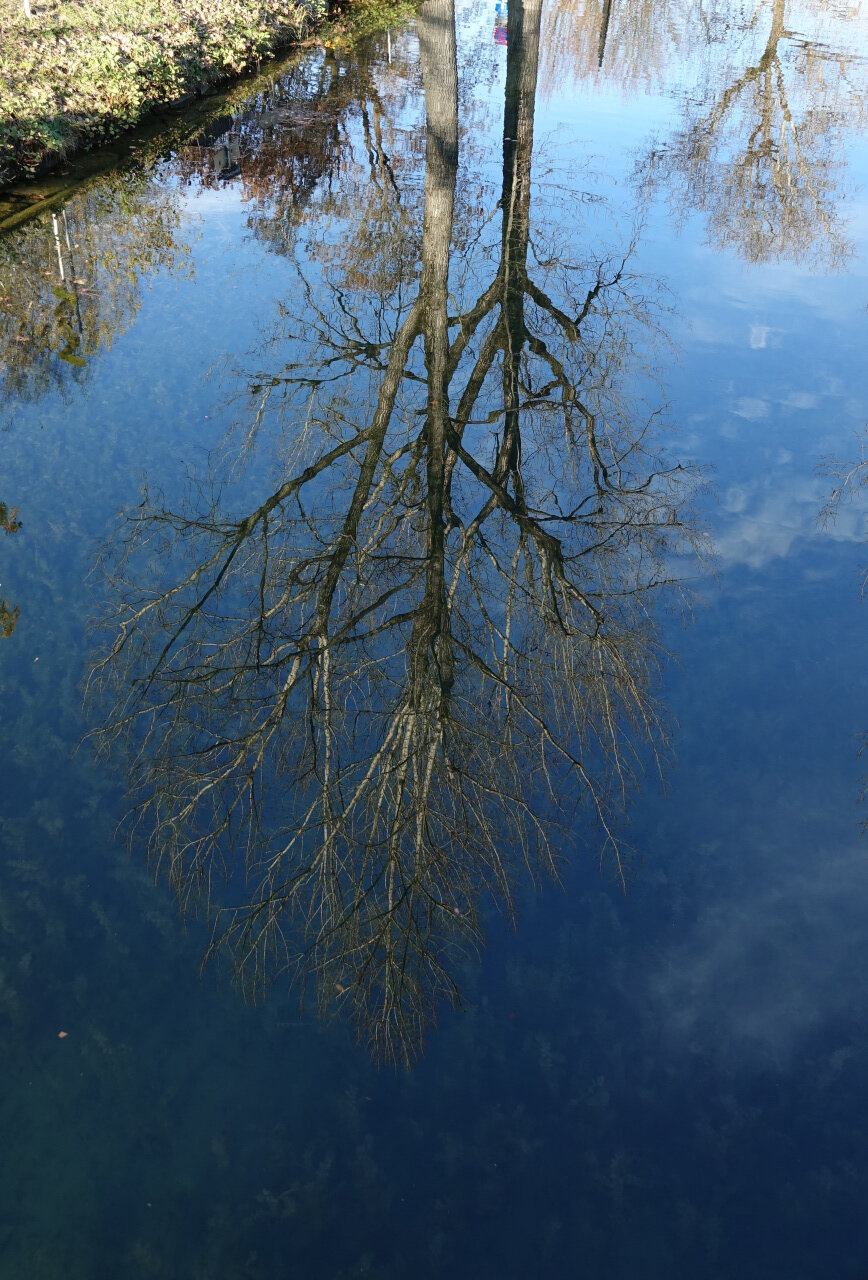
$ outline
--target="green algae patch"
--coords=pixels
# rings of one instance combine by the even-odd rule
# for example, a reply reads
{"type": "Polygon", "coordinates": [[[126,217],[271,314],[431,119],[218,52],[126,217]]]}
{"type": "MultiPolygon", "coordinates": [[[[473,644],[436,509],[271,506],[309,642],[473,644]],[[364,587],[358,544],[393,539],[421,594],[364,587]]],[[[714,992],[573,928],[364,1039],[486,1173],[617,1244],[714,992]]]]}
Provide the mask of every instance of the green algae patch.
{"type": "Polygon", "coordinates": [[[0,0],[0,185],[44,173],[74,150],[106,143],[135,125],[154,108],[185,100],[228,78],[242,73],[302,37],[317,8],[301,0],[55,0],[32,0],[29,17],[21,0],[0,0]]]}

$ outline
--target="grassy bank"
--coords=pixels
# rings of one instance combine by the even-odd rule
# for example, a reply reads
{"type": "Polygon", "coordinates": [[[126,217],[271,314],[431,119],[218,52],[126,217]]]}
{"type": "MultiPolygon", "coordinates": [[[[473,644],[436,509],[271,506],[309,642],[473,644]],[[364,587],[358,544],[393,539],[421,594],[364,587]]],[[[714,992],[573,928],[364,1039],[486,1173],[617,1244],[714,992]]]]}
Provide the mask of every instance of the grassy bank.
{"type": "Polygon", "coordinates": [[[72,151],[106,142],[136,124],[153,108],[187,97],[244,71],[300,37],[319,0],[149,0],[31,0],[32,16],[27,18],[22,0],[0,0],[0,185],[29,177],[52,166],[72,151]]]}

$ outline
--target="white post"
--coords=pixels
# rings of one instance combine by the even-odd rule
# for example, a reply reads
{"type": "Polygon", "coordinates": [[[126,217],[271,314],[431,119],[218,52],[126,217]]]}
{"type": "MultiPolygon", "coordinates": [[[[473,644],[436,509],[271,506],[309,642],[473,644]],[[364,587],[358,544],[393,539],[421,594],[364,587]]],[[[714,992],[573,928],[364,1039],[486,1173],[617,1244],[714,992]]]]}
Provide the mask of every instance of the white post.
{"type": "Polygon", "coordinates": [[[61,282],[65,284],[65,273],[59,232],[58,221],[56,215],[52,213],[52,221],[55,241],[59,265],[61,282]]]}

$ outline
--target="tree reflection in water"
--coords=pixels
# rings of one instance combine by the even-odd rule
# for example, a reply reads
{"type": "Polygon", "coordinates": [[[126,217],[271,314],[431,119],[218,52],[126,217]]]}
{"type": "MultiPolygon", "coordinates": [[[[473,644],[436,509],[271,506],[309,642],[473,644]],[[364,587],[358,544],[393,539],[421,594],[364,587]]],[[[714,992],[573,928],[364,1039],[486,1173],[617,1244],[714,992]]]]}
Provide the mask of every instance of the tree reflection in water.
{"type": "Polygon", "coordinates": [[[7,405],[34,400],[54,390],[66,395],[71,384],[87,379],[92,358],[109,347],[134,322],[141,305],[144,285],[159,271],[182,275],[191,273],[190,228],[183,225],[182,211],[173,188],[156,183],[147,169],[132,167],[80,187],[57,214],[38,217],[13,233],[0,235],[0,385],[7,405]]]}
{"type": "Polygon", "coordinates": [[[427,123],[420,261],[412,268],[403,257],[418,239],[396,183],[357,192],[357,224],[322,263],[316,288],[299,272],[303,315],[286,314],[262,357],[287,348],[292,359],[250,379],[249,452],[277,421],[284,439],[280,483],[254,507],[232,513],[223,484],[213,474],[183,511],[149,498],[131,515],[105,558],[113,607],[106,650],[93,671],[93,686],[108,691],[110,711],[97,736],[103,752],[129,751],[133,828],[143,831],[154,867],[172,883],[184,908],[205,907],[215,918],[211,955],[227,950],[246,992],[288,975],[315,989],[322,1012],[341,1006],[379,1059],[412,1061],[441,1001],[458,1001],[461,959],[480,944],[486,894],[510,913],[520,875],[557,874],[557,830],[583,807],[606,860],[625,878],[617,821],[648,749],[659,760],[667,734],[653,688],[660,647],[652,614],[661,594],[679,593],[671,558],[698,545],[689,508],[699,477],[660,453],[658,414],[643,403],[644,351],[655,339],[653,304],[623,257],[584,261],[554,218],[531,221],[531,160],[539,39],[540,0],[511,5],[499,232],[489,244],[491,218],[456,216],[459,134],[453,0],[425,0],[417,18],[427,123]],[[366,278],[357,270],[356,249],[365,244],[372,264],[366,278]],[[479,291],[474,282],[493,256],[489,283],[479,291]]]}
{"type": "Polygon", "coordinates": [[[863,5],[824,0],[755,0],[743,8],[724,3],[638,0],[613,6],[606,0],[567,0],[546,10],[543,27],[543,92],[552,93],[566,81],[595,80],[616,86],[623,92],[667,92],[685,76],[678,90],[684,121],[671,138],[654,140],[658,183],[684,218],[698,210],[706,215],[710,241],[754,262],[788,259],[840,270],[853,252],[839,208],[846,175],[846,133],[859,131],[865,122],[866,62],[858,48],[860,27],[864,27],[863,5]],[[718,56],[698,61],[695,51],[715,47],[718,56]]]}
{"type": "Polygon", "coordinates": [[[707,214],[710,238],[718,245],[733,249],[752,263],[784,258],[840,270],[853,252],[839,210],[844,164],[843,128],[858,129],[865,117],[864,59],[850,50],[830,48],[819,34],[812,39],[791,28],[787,20],[794,7],[788,0],[764,0],[755,10],[749,27],[768,32],[758,57],[697,101],[686,101],[686,127],[675,135],[663,159],[663,173],[686,212],[699,208],[707,214]]]}

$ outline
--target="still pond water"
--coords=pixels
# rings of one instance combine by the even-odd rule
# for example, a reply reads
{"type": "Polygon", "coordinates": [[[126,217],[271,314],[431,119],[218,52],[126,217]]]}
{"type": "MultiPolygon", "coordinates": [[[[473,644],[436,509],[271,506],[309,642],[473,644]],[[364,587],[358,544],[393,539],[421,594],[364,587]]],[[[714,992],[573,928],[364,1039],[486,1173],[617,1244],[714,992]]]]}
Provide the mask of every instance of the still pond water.
{"type": "Polygon", "coordinates": [[[461,5],[425,0],[414,23],[356,48],[307,49],[245,89],[208,125],[184,123],[0,239],[3,411],[0,439],[0,779],[0,1276],[9,1279],[342,1277],[865,1277],[868,1269],[868,849],[859,827],[865,692],[863,436],[868,415],[867,13],[858,3],[602,0],[461,5]]]}

